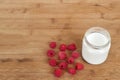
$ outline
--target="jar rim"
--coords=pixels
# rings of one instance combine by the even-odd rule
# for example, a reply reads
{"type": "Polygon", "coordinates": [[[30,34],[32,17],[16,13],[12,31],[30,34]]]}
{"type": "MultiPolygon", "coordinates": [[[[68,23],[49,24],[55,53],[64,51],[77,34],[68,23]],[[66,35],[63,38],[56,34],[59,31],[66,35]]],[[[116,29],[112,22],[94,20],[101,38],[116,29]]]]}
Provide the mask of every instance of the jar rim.
{"type": "Polygon", "coordinates": [[[105,29],[101,27],[94,27],[90,28],[86,31],[85,36],[85,40],[87,44],[93,48],[98,49],[104,48],[109,45],[110,41],[111,43],[111,38],[109,32],[105,29]],[[106,43],[102,45],[96,45],[90,42],[89,41],[87,38],[88,35],[92,33],[98,33],[105,35],[107,38],[108,39],[106,43]],[[104,33],[105,34],[103,34],[103,33],[104,33]]]}

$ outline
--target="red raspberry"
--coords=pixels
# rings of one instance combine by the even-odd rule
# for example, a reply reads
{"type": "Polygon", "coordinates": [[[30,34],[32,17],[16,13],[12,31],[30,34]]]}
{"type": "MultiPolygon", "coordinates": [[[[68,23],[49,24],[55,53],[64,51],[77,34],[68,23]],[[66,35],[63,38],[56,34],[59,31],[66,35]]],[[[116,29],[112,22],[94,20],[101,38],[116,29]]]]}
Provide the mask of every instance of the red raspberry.
{"type": "Polygon", "coordinates": [[[73,50],[71,51],[76,50],[76,46],[73,42],[71,45],[70,43],[67,47],[68,50],[73,50]]]}
{"type": "Polygon", "coordinates": [[[48,57],[52,57],[55,56],[55,51],[53,50],[48,50],[47,53],[48,57]]]}
{"type": "Polygon", "coordinates": [[[73,51],[71,55],[73,58],[77,58],[81,55],[76,51],[73,51]]]}
{"type": "Polygon", "coordinates": [[[66,69],[68,65],[66,62],[62,62],[59,64],[59,68],[62,69],[66,69]]]}
{"type": "Polygon", "coordinates": [[[53,67],[57,65],[57,61],[54,59],[50,59],[49,61],[49,65],[53,66],[53,67]]]}
{"type": "Polygon", "coordinates": [[[60,60],[64,60],[67,56],[65,52],[64,51],[60,51],[58,54],[58,56],[60,60]]]}
{"type": "Polygon", "coordinates": [[[73,57],[69,57],[67,61],[70,65],[71,64],[74,62],[74,58],[73,57]]]}
{"type": "Polygon", "coordinates": [[[70,68],[69,67],[68,72],[73,75],[76,74],[76,70],[74,68],[70,68]]]}
{"type": "Polygon", "coordinates": [[[66,46],[65,44],[61,44],[59,48],[61,52],[62,51],[65,51],[67,47],[66,46]]]}
{"type": "Polygon", "coordinates": [[[62,75],[62,70],[58,68],[59,69],[55,69],[54,71],[54,75],[57,77],[61,77],[62,75]]]}
{"type": "Polygon", "coordinates": [[[56,46],[56,42],[50,42],[49,46],[54,49],[56,46]]]}
{"type": "Polygon", "coordinates": [[[75,70],[80,70],[84,69],[84,65],[81,63],[76,63],[75,68],[77,69],[75,70]]]}

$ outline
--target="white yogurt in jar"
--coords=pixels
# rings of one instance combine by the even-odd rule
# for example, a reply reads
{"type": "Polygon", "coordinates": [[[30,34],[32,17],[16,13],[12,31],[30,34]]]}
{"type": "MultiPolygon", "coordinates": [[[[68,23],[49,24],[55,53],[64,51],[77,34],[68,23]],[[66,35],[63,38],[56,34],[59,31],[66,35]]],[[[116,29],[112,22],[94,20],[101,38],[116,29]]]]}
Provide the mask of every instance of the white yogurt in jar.
{"type": "MultiPolygon", "coordinates": [[[[91,29],[89,32],[88,30],[89,34],[88,33],[85,37],[84,35],[82,46],[82,55],[85,60],[86,61],[91,64],[100,64],[104,62],[107,58],[111,44],[107,36],[103,34],[105,34],[106,33],[101,33],[98,31],[99,32],[95,31],[91,32],[93,30],[91,29]]],[[[100,28],[98,27],[97,27],[98,29],[100,28]]]]}

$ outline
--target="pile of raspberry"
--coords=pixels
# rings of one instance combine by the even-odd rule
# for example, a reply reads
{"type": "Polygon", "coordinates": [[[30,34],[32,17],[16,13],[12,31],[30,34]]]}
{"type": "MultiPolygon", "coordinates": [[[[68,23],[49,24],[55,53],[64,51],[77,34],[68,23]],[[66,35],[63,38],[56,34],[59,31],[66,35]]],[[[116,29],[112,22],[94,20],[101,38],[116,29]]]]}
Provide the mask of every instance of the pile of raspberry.
{"type": "Polygon", "coordinates": [[[48,61],[50,66],[54,67],[55,68],[54,73],[55,76],[57,77],[61,77],[62,76],[64,71],[68,72],[69,74],[74,75],[76,74],[76,71],[80,70],[79,71],[84,69],[84,65],[82,63],[76,62],[75,63],[75,59],[76,59],[80,57],[80,53],[75,49],[77,49],[75,44],[73,43],[72,43],[68,45],[64,44],[60,44],[59,47],[59,51],[57,52],[53,49],[55,49],[57,45],[56,42],[50,42],[49,45],[50,48],[47,52],[47,56],[49,57],[49,61],[48,61]],[[69,54],[67,54],[68,52],[66,51],[70,51],[69,54]],[[69,68],[69,65],[72,65],[72,67],[70,66],[69,68]],[[54,57],[57,56],[57,58],[54,57]]]}

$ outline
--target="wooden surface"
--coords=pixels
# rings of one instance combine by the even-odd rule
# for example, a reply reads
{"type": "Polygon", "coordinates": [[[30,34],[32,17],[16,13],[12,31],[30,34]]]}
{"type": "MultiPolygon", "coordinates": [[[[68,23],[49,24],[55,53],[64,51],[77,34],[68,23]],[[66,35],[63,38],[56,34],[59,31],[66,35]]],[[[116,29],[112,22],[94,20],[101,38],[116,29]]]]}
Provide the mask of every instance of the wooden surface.
{"type": "Polygon", "coordinates": [[[0,80],[119,80],[120,76],[120,0],[0,0],[0,80]],[[85,66],[85,70],[83,71],[78,72],[76,75],[72,76],[67,73],[66,73],[59,79],[53,76],[52,71],[54,70],[47,64],[46,50],[49,49],[48,44],[48,42],[52,41],[56,41],[58,44],[63,43],[67,43],[75,42],[79,48],[80,52],[81,50],[81,42],[83,35],[88,28],[92,27],[93,26],[101,26],[105,28],[110,32],[112,39],[112,45],[109,56],[107,60],[104,64],[98,65],[96,66],[85,63],[80,57],[79,61],[83,63],[85,66]]]}

